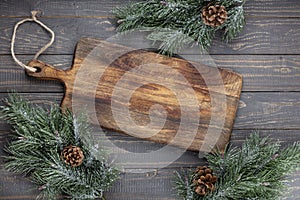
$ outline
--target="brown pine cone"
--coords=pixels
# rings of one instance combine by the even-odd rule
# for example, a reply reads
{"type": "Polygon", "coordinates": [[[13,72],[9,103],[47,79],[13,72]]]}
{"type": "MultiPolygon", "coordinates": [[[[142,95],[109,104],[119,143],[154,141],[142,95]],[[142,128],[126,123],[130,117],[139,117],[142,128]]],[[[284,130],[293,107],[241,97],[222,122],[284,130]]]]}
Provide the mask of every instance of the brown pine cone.
{"type": "Polygon", "coordinates": [[[200,195],[204,197],[207,193],[212,192],[215,190],[215,186],[214,185],[217,181],[217,177],[213,175],[213,170],[206,166],[201,166],[196,169],[194,178],[193,182],[195,185],[195,192],[200,195]]]}
{"type": "Polygon", "coordinates": [[[79,166],[82,164],[84,157],[82,150],[77,146],[70,145],[66,147],[65,147],[62,152],[62,156],[66,164],[70,165],[74,167],[79,166]]]}
{"type": "Polygon", "coordinates": [[[225,7],[221,5],[208,5],[202,9],[202,16],[201,14],[202,19],[205,24],[210,26],[217,27],[223,24],[226,20],[228,16],[227,17],[227,12],[225,7]]]}

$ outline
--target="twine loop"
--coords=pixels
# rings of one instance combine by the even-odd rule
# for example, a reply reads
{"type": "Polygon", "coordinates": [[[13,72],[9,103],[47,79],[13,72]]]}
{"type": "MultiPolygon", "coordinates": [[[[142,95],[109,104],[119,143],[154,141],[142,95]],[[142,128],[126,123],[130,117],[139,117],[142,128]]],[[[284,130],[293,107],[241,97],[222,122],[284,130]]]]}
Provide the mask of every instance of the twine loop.
{"type": "Polygon", "coordinates": [[[43,23],[37,19],[36,14],[37,16],[38,11],[31,11],[31,18],[27,18],[20,21],[15,24],[12,36],[11,43],[11,54],[15,62],[24,69],[25,69],[31,72],[36,72],[37,70],[36,68],[28,66],[23,63],[18,59],[16,57],[14,49],[16,34],[18,27],[22,24],[26,22],[35,22],[51,34],[51,40],[43,47],[36,53],[33,59],[36,59],[45,51],[52,45],[55,39],[55,35],[53,31],[43,23]]]}

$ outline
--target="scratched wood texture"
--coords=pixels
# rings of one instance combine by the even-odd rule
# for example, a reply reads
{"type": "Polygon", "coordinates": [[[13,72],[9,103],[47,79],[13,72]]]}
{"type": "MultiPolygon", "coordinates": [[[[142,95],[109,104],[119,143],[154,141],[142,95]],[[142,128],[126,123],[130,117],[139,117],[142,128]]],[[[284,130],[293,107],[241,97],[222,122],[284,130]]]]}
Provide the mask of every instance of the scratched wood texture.
{"type": "MultiPolygon", "coordinates": [[[[245,6],[247,22],[246,28],[235,40],[228,44],[216,39],[210,51],[212,57],[218,66],[235,71],[243,75],[243,90],[231,140],[233,144],[239,146],[252,130],[257,130],[264,136],[269,135],[272,139],[281,141],[284,146],[300,140],[300,18],[300,0],[249,0],[245,6]]],[[[55,43],[40,59],[60,69],[67,69],[72,64],[74,48],[79,38],[84,37],[109,38],[115,34],[115,20],[109,10],[126,3],[130,0],[19,0],[1,0],[0,5],[0,98],[6,98],[8,91],[17,91],[33,102],[38,104],[49,105],[55,102],[59,103],[63,95],[63,87],[59,82],[38,80],[24,75],[23,71],[14,63],[10,55],[9,46],[13,25],[22,18],[28,15],[32,9],[41,11],[41,20],[49,25],[57,34],[55,43]]],[[[172,177],[174,170],[184,169],[202,164],[203,160],[198,158],[197,153],[188,151],[177,160],[164,169],[156,169],[157,163],[150,162],[137,164],[136,170],[149,169],[148,173],[123,173],[120,179],[110,191],[106,193],[107,199],[121,200],[142,199],[176,199],[172,190],[172,177]]],[[[0,199],[34,199],[37,193],[36,188],[24,177],[12,174],[3,169],[3,159],[0,158],[0,199]]],[[[34,24],[24,24],[18,33],[16,52],[20,59],[25,62],[29,61],[33,55],[48,39],[48,35],[40,28],[34,24]]],[[[107,132],[106,137],[125,150],[136,152],[147,152],[161,148],[162,145],[112,132],[107,132]]],[[[290,194],[285,199],[300,199],[300,171],[291,176],[290,194]]],[[[3,148],[7,142],[10,127],[0,119],[0,156],[5,155],[3,148]]],[[[140,45],[147,44],[146,40],[137,40],[140,45]]],[[[163,159],[159,164],[165,164],[163,159]]],[[[127,43],[134,42],[128,39],[127,43]]]]}

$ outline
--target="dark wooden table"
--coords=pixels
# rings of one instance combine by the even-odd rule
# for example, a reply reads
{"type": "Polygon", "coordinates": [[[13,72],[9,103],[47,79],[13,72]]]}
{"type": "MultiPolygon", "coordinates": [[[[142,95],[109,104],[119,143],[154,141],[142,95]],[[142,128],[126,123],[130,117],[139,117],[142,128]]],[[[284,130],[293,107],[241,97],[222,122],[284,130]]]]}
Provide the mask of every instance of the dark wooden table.
{"type": "MultiPolygon", "coordinates": [[[[249,0],[245,5],[247,24],[243,32],[232,42],[227,45],[217,39],[210,50],[211,55],[219,67],[226,68],[242,74],[244,79],[243,90],[235,123],[232,138],[232,144],[239,145],[254,130],[259,130],[262,136],[269,135],[274,139],[281,141],[284,146],[300,140],[300,4],[299,0],[249,0]]],[[[40,19],[56,32],[56,43],[40,57],[40,59],[57,67],[64,69],[71,65],[75,45],[79,38],[88,36],[105,39],[115,34],[115,20],[110,11],[116,6],[125,4],[130,0],[84,0],[78,1],[72,0],[0,0],[0,98],[7,97],[8,91],[14,90],[36,103],[48,104],[61,101],[63,94],[63,85],[53,81],[41,81],[26,76],[19,66],[15,64],[10,55],[10,41],[13,27],[16,22],[29,15],[31,10],[38,10],[42,12],[40,19]]],[[[164,169],[156,169],[154,163],[148,163],[143,166],[139,165],[139,169],[149,169],[154,172],[140,173],[124,173],[121,178],[106,195],[107,199],[176,199],[172,190],[172,179],[174,170],[197,166],[203,162],[196,153],[187,152],[179,159],[164,169]]],[[[12,174],[3,169],[3,161],[1,157],[0,180],[0,199],[34,199],[37,193],[36,188],[23,177],[12,174]]],[[[25,24],[19,29],[16,51],[20,59],[24,62],[29,61],[37,50],[49,39],[47,34],[35,24],[25,24]]],[[[139,152],[146,152],[160,147],[160,145],[115,133],[108,133],[108,136],[123,148],[139,152]]],[[[300,199],[300,171],[289,177],[293,181],[290,186],[291,192],[286,199],[300,199]]],[[[10,127],[0,120],[0,154],[4,155],[3,148],[6,143],[10,127]]]]}

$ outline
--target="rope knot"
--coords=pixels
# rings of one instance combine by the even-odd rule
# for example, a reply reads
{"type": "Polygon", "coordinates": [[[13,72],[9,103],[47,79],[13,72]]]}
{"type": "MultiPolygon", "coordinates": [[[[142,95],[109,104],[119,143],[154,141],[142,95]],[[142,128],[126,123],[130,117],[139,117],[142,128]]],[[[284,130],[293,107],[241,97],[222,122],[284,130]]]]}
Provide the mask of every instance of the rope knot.
{"type": "Polygon", "coordinates": [[[36,16],[38,13],[38,11],[31,11],[32,17],[33,20],[37,20],[36,16]]]}

